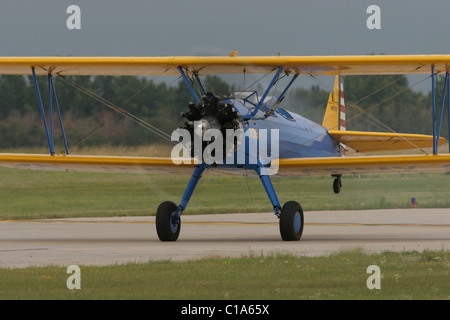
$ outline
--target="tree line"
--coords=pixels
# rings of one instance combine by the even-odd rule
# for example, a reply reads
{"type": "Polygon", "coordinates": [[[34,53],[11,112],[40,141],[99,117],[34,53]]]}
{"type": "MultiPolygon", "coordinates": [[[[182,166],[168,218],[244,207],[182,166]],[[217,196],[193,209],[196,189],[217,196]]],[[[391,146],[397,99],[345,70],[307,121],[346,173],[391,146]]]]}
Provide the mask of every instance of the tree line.
{"type": "MultiPolygon", "coordinates": [[[[144,77],[124,76],[100,76],[96,77],[82,76],[63,78],[55,77],[54,81],[69,146],[122,145],[134,146],[168,142],[144,128],[131,121],[107,106],[110,105],[121,108],[169,134],[184,122],[180,112],[187,111],[187,104],[194,99],[183,80],[177,80],[172,86],[163,82],[158,83],[144,77]]],[[[344,82],[347,117],[347,130],[378,131],[389,131],[432,134],[431,112],[431,94],[412,90],[406,76],[347,76],[344,82]]],[[[46,146],[46,139],[34,84],[32,77],[3,75],[0,80],[0,149],[9,149],[46,146]]],[[[291,89],[282,105],[286,109],[296,112],[319,123],[322,122],[329,93],[333,90],[321,84],[317,84],[308,89],[302,88],[291,89]]],[[[218,76],[207,76],[203,81],[207,90],[221,94],[232,93],[235,89],[235,84],[229,84],[218,76]]],[[[39,76],[37,78],[48,122],[48,94],[47,77],[39,76]]],[[[53,114],[56,145],[62,143],[56,110],[53,114]]],[[[442,93],[443,79],[437,78],[437,105],[439,106],[442,93]]],[[[445,137],[448,131],[447,126],[443,124],[441,134],[445,137]]]]}

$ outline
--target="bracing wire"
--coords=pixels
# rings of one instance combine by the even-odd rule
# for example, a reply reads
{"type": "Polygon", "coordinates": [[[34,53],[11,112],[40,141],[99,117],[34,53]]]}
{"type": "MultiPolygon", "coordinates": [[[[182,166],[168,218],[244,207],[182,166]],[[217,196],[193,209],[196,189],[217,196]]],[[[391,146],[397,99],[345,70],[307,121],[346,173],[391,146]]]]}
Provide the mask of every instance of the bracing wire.
{"type": "MultiPolygon", "coordinates": [[[[157,135],[167,141],[174,143],[171,139],[170,135],[151,124],[122,108],[129,102],[139,94],[152,83],[156,80],[156,78],[151,81],[145,86],[124,102],[120,107],[111,102],[77,83],[59,74],[59,78],[64,82],[79,90],[98,102],[121,115],[106,123],[108,124],[116,120],[121,116],[122,116],[130,120],[157,135]]],[[[79,138],[76,143],[79,143],[87,138],[79,138]]],[[[98,124],[96,128],[92,129],[89,133],[95,130],[100,124],[98,124]]]]}

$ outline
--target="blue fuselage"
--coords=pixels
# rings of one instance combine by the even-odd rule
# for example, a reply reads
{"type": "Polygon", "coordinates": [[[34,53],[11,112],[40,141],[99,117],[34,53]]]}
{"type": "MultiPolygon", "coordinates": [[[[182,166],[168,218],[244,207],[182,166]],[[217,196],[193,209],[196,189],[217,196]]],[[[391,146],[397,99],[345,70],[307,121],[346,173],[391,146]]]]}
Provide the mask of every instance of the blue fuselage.
{"type": "MultiPolygon", "coordinates": [[[[325,128],[320,125],[297,114],[279,108],[266,118],[264,109],[269,107],[263,105],[254,118],[244,122],[244,130],[247,132],[253,130],[259,131],[264,128],[268,130],[275,129],[279,129],[279,158],[325,157],[340,156],[341,154],[339,142],[331,137],[325,128]]],[[[240,100],[231,100],[235,108],[241,115],[245,115],[249,113],[250,106],[240,100]]],[[[242,149],[241,152],[246,152],[242,149]]]]}

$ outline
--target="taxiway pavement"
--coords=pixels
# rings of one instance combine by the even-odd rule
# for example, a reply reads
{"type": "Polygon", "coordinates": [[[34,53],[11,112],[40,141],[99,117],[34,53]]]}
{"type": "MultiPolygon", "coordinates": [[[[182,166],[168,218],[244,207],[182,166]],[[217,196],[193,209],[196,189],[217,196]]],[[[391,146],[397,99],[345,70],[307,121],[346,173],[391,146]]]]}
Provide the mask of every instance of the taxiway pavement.
{"type": "Polygon", "coordinates": [[[68,266],[73,264],[80,265],[105,265],[154,260],[177,260],[198,259],[208,257],[237,257],[245,255],[256,256],[287,252],[297,255],[313,256],[330,254],[344,250],[361,249],[367,252],[450,249],[450,209],[409,209],[381,210],[329,211],[305,212],[305,223],[302,240],[294,242],[283,242],[279,234],[278,218],[272,213],[223,214],[182,216],[182,224],[180,238],[175,242],[159,242],[155,227],[155,217],[126,217],[59,219],[19,221],[0,221],[0,267],[20,267],[50,265],[68,266]]]}

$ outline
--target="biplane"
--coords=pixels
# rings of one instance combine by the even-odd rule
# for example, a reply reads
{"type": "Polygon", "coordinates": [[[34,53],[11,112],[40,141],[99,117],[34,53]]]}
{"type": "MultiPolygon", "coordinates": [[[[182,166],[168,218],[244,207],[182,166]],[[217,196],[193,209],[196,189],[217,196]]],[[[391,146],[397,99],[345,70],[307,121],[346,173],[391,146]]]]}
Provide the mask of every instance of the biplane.
{"type": "MultiPolygon", "coordinates": [[[[259,176],[278,219],[281,238],[287,242],[301,239],[304,223],[303,209],[297,201],[289,201],[281,206],[270,178],[273,173],[295,176],[318,175],[330,175],[334,177],[333,190],[338,193],[342,185],[341,176],[346,174],[383,172],[450,171],[450,154],[438,154],[438,147],[446,141],[440,137],[445,98],[450,93],[450,55],[398,55],[336,56],[241,56],[233,51],[230,56],[212,57],[0,57],[0,74],[31,75],[34,80],[50,153],[46,155],[28,154],[0,154],[0,165],[25,169],[59,170],[132,171],[133,166],[150,173],[193,173],[179,204],[167,201],[160,204],[156,213],[156,230],[160,241],[174,241],[178,239],[181,227],[181,214],[185,211],[197,185],[206,169],[211,173],[232,170],[252,170],[259,176]],[[195,150],[204,151],[215,142],[202,140],[199,147],[189,149],[188,160],[175,164],[171,157],[141,157],[79,156],[69,154],[53,81],[54,76],[64,77],[70,75],[133,75],[137,76],[176,75],[182,77],[192,94],[192,102],[187,101],[188,110],[183,115],[186,121],[183,128],[193,135],[203,134],[209,128],[226,134],[229,129],[242,133],[232,137],[231,149],[223,147],[222,161],[207,162],[199,160],[195,150]],[[410,133],[348,131],[346,125],[342,77],[354,75],[388,75],[393,74],[431,74],[432,111],[433,135],[410,133]],[[326,75],[336,76],[334,90],[330,94],[323,122],[319,124],[280,107],[281,102],[296,79],[302,74],[315,76],[326,75]],[[270,74],[270,83],[259,98],[258,92],[239,92],[223,98],[206,91],[200,77],[210,74],[270,74]],[[360,152],[387,151],[432,147],[432,154],[409,155],[343,156],[343,149],[350,148],[360,152]],[[67,152],[61,155],[54,152],[52,112],[52,106],[56,107],[67,152]],[[48,76],[50,119],[48,124],[36,78],[41,75],[48,76]],[[437,73],[445,75],[442,104],[439,109],[436,105],[436,78],[437,73]],[[276,131],[276,135],[264,138],[267,147],[263,154],[259,144],[253,144],[262,140],[264,130],[276,131]],[[269,94],[275,85],[279,85],[281,77],[285,79],[281,94],[274,95],[269,94]]],[[[450,98],[447,107],[450,112],[450,98]]]]}

